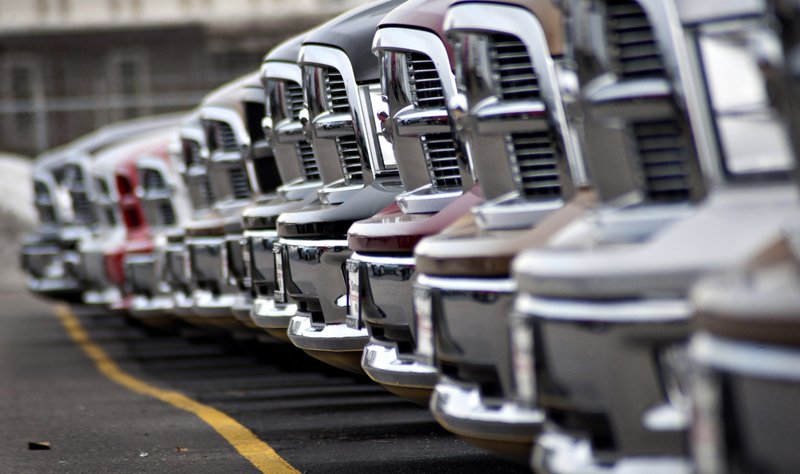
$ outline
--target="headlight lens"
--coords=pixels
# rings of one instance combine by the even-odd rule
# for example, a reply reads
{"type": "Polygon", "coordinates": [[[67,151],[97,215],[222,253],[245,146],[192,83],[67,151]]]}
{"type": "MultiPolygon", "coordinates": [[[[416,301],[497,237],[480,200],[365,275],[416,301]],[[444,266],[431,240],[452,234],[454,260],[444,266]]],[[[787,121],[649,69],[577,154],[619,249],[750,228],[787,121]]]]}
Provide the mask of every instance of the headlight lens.
{"type": "Polygon", "coordinates": [[[700,34],[699,43],[710,99],[727,171],[735,175],[787,171],[792,167],[792,154],[788,137],[768,94],[764,64],[781,60],[781,46],[775,34],[766,26],[756,22],[745,23],[737,22],[735,26],[705,31],[700,34]]]}

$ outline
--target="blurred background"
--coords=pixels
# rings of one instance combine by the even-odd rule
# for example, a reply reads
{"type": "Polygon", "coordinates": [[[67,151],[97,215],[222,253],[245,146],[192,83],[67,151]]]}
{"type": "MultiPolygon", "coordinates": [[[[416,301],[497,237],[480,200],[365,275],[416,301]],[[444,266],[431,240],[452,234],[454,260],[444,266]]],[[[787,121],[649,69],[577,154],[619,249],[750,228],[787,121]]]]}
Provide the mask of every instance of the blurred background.
{"type": "Polygon", "coordinates": [[[277,43],[368,0],[0,0],[0,294],[7,284],[16,284],[17,253],[20,236],[33,226],[35,219],[30,180],[30,160],[43,151],[68,142],[103,125],[123,119],[189,109],[197,105],[204,95],[222,83],[258,68],[264,55],[277,43]]]}
{"type": "Polygon", "coordinates": [[[82,135],[112,121],[190,108],[198,103],[204,94],[223,82],[258,68],[263,55],[283,39],[309,28],[365,0],[0,0],[0,150],[27,155],[33,155],[82,135]]]}

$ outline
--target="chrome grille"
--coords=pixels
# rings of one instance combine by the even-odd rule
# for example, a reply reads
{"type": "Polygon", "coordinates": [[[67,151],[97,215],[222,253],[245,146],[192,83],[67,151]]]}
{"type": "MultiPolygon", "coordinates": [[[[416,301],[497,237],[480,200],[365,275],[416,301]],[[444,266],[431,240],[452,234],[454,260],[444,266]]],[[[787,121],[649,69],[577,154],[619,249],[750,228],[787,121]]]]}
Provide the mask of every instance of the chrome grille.
{"type": "Polygon", "coordinates": [[[213,146],[209,147],[215,150],[232,151],[239,151],[239,145],[232,127],[227,123],[219,121],[209,121],[210,135],[211,133],[209,143],[213,146]]]}
{"type": "Polygon", "coordinates": [[[88,197],[85,186],[85,177],[82,168],[78,165],[67,165],[65,169],[66,182],[69,183],[69,192],[72,203],[73,211],[76,222],[82,224],[90,224],[94,223],[95,219],[93,204],[88,197]]]}
{"type": "Polygon", "coordinates": [[[691,166],[689,162],[689,154],[684,146],[680,126],[675,120],[637,122],[632,125],[632,130],[640,161],[645,195],[652,201],[684,201],[689,199],[691,195],[691,166]]]}
{"type": "Polygon", "coordinates": [[[655,39],[653,30],[644,10],[638,3],[632,0],[607,0],[606,5],[608,44],[616,75],[624,78],[661,77],[665,75],[664,64],[655,39]]]}
{"type": "Polygon", "coordinates": [[[173,206],[168,202],[162,202],[159,206],[158,211],[158,215],[159,223],[165,226],[174,225],[176,222],[176,218],[173,206]]]}
{"type": "Polygon", "coordinates": [[[246,199],[250,197],[251,189],[245,169],[241,166],[234,166],[229,168],[229,176],[232,194],[235,199],[246,199]]]}
{"type": "Polygon", "coordinates": [[[35,203],[39,216],[40,221],[43,223],[52,223],[56,221],[55,211],[51,194],[46,184],[39,181],[34,181],[34,189],[35,203]]]}
{"type": "Polygon", "coordinates": [[[96,189],[99,194],[106,198],[110,197],[109,187],[107,183],[104,179],[98,178],[94,178],[94,184],[96,189]]]}
{"type": "Polygon", "coordinates": [[[325,69],[324,79],[324,85],[326,94],[328,109],[331,113],[350,113],[351,110],[343,77],[336,69],[330,67],[325,69]]]}
{"type": "Polygon", "coordinates": [[[512,167],[512,173],[524,197],[531,199],[546,199],[559,197],[561,193],[561,177],[558,163],[559,151],[551,132],[547,131],[509,134],[506,138],[508,152],[512,167]]]}
{"type": "Polygon", "coordinates": [[[502,99],[511,100],[538,99],[540,95],[538,80],[530,56],[524,43],[515,36],[504,34],[493,34],[488,36],[488,49],[493,78],[496,84],[497,92],[502,99]]]}
{"type": "Polygon", "coordinates": [[[143,188],[147,191],[165,190],[167,187],[166,181],[161,173],[154,169],[145,169],[140,169],[140,180],[143,184],[143,188]]]}
{"type": "Polygon", "coordinates": [[[300,161],[302,173],[306,181],[317,181],[321,179],[319,169],[313,151],[311,144],[307,141],[303,140],[296,143],[295,146],[296,152],[300,161]]]}
{"type": "Polygon", "coordinates": [[[426,108],[444,108],[446,104],[442,83],[434,63],[430,57],[421,53],[413,52],[407,54],[407,64],[409,75],[410,90],[412,95],[412,100],[417,107],[426,108]]]}
{"type": "Polygon", "coordinates": [[[83,224],[90,224],[94,222],[94,212],[92,203],[84,192],[72,192],[71,195],[73,209],[76,221],[83,224]]]}
{"type": "Polygon", "coordinates": [[[188,166],[199,162],[201,158],[201,147],[199,143],[193,140],[182,139],[183,149],[183,153],[184,163],[188,166]]]}
{"type": "Polygon", "coordinates": [[[363,180],[363,173],[358,144],[355,135],[350,135],[342,137],[336,137],[335,141],[343,172],[348,182],[357,182],[363,180]]]}
{"type": "Polygon", "coordinates": [[[302,87],[297,83],[293,81],[284,81],[284,99],[286,102],[288,111],[292,120],[299,120],[300,111],[304,108],[304,95],[302,87]]]}
{"type": "Polygon", "coordinates": [[[429,173],[432,181],[433,187],[439,190],[454,189],[459,189],[462,185],[454,139],[450,133],[440,133],[438,134],[429,134],[421,137],[424,152],[429,173]]]}

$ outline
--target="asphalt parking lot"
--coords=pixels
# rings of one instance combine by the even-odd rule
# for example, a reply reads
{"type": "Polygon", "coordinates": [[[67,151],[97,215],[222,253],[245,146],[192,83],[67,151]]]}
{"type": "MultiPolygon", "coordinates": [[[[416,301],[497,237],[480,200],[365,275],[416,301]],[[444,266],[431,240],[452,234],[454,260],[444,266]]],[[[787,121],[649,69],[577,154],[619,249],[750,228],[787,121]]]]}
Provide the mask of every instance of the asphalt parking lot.
{"type": "MultiPolygon", "coordinates": [[[[91,338],[126,374],[162,389],[179,391],[196,401],[222,411],[250,430],[298,471],[314,473],[343,472],[525,472],[524,467],[510,464],[471,446],[439,428],[426,409],[389,394],[368,379],[331,369],[286,345],[244,346],[190,332],[195,337],[167,336],[155,337],[115,316],[73,307],[72,312],[91,338]]],[[[0,375],[3,387],[0,393],[0,472],[259,472],[232,445],[198,417],[156,399],[131,391],[107,378],[68,335],[49,304],[32,298],[23,290],[13,287],[0,290],[0,375]]]]}

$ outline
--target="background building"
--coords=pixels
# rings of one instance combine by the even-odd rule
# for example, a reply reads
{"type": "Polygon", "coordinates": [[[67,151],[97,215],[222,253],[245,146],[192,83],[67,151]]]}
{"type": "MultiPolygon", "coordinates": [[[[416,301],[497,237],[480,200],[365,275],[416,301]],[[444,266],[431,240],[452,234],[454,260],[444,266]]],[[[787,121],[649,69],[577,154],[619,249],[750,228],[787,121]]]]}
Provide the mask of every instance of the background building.
{"type": "Polygon", "coordinates": [[[112,121],[144,115],[188,109],[197,104],[204,94],[221,83],[258,68],[261,59],[268,50],[283,39],[309,28],[366,0],[0,0],[0,150],[32,155],[68,141],[112,121]]]}

